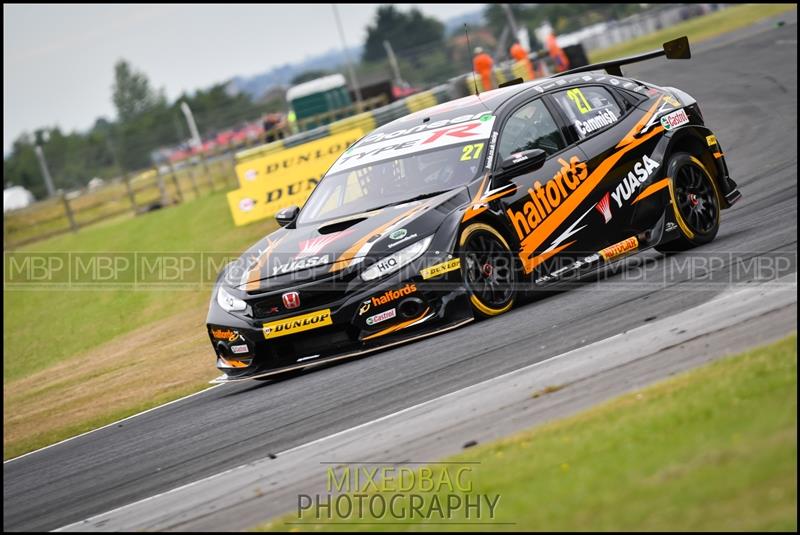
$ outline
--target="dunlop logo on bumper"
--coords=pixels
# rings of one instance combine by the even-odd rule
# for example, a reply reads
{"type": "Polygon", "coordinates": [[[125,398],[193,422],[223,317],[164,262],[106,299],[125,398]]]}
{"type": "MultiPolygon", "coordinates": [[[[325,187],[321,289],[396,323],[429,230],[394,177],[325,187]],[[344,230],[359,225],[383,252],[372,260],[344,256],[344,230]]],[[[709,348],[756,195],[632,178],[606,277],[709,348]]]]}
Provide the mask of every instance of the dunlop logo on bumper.
{"type": "Polygon", "coordinates": [[[626,253],[638,249],[638,239],[634,236],[606,248],[600,251],[599,254],[605,261],[609,261],[626,253]]]}
{"type": "Polygon", "coordinates": [[[421,277],[426,280],[432,278],[442,275],[446,273],[460,268],[460,258],[454,258],[454,259],[420,270],[421,277]]]}
{"type": "Polygon", "coordinates": [[[270,339],[330,325],[332,324],[330,308],[323,310],[263,324],[263,331],[265,339],[270,339]]]}

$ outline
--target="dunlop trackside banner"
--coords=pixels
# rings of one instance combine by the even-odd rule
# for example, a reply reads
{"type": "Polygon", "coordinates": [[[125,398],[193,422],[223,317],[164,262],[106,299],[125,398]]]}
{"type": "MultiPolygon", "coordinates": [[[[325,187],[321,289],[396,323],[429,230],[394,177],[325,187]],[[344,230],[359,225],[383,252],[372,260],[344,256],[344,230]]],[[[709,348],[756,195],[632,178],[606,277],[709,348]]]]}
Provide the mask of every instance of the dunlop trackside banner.
{"type": "Polygon", "coordinates": [[[293,205],[301,206],[322,176],[340,154],[362,137],[363,133],[361,129],[352,129],[347,131],[260,157],[251,159],[236,165],[236,171],[240,189],[229,192],[227,196],[234,223],[239,226],[272,216],[281,209],[293,205]]]}

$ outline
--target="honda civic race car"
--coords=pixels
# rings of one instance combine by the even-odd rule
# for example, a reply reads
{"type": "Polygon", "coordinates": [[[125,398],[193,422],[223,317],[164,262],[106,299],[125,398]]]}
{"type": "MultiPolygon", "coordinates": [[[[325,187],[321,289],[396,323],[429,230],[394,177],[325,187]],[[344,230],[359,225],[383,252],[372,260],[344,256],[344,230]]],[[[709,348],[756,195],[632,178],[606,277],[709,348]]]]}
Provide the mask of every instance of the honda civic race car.
{"type": "Polygon", "coordinates": [[[328,170],[302,208],[284,208],[276,216],[281,228],[259,241],[218,275],[206,323],[222,376],[216,382],[256,378],[359,355],[457,327],[471,321],[508,312],[522,292],[586,274],[637,251],[653,247],[662,251],[681,250],[713,241],[720,224],[720,213],[741,198],[715,134],[705,126],[699,104],[684,91],[623,77],[620,66],[649,58],[689,59],[689,41],[684,37],[665,44],[663,50],[577,69],[527,83],[517,83],[422,110],[382,126],[350,146],[328,170]]]}

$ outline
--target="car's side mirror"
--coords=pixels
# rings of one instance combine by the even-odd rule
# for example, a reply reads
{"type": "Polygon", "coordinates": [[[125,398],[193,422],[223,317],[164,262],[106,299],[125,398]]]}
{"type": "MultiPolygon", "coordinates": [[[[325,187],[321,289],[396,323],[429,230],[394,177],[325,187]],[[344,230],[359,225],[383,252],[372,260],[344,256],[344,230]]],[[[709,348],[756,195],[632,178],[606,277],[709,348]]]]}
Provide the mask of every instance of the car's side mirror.
{"type": "Polygon", "coordinates": [[[547,157],[547,153],[543,150],[537,148],[516,153],[511,155],[500,164],[500,168],[495,174],[494,178],[500,182],[507,183],[512,179],[523,174],[534,171],[542,167],[547,157]]]}
{"type": "Polygon", "coordinates": [[[299,212],[299,207],[293,205],[282,209],[278,211],[275,217],[278,223],[281,227],[285,227],[293,222],[296,218],[299,212]]]}

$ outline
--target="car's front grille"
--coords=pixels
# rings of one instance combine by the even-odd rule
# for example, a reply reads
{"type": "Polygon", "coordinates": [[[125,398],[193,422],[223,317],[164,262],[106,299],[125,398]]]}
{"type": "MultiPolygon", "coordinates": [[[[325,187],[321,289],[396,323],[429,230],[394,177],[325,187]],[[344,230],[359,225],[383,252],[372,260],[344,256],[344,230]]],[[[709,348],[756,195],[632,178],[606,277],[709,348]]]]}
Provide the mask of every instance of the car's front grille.
{"type": "Polygon", "coordinates": [[[347,283],[342,281],[335,281],[331,278],[295,287],[288,287],[281,291],[269,294],[259,298],[250,299],[254,319],[260,319],[286,314],[294,311],[299,312],[306,311],[324,307],[340,300],[346,294],[347,283]],[[287,309],[283,303],[282,294],[295,290],[299,297],[299,307],[295,309],[287,309]]]}

